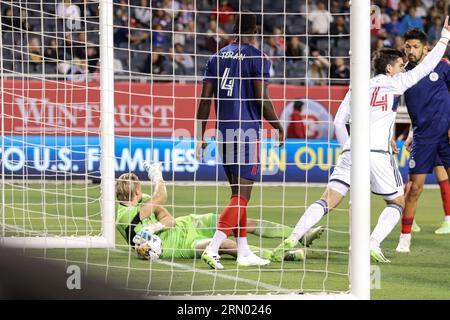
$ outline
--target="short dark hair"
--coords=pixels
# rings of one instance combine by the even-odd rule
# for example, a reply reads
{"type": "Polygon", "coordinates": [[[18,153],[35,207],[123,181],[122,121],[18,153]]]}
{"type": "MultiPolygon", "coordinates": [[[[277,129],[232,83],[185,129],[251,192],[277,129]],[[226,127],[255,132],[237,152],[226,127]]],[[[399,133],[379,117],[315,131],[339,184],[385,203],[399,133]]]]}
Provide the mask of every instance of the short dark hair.
{"type": "Polygon", "coordinates": [[[304,104],[304,102],[300,100],[299,100],[295,102],[293,106],[294,109],[300,112],[302,111],[304,104]]]}
{"type": "Polygon", "coordinates": [[[419,29],[415,28],[408,31],[404,34],[404,39],[405,43],[407,40],[419,40],[422,44],[426,45],[427,43],[427,36],[424,32],[419,29]]]}
{"type": "Polygon", "coordinates": [[[402,52],[398,50],[389,48],[384,48],[374,52],[373,56],[372,61],[373,68],[375,72],[375,75],[381,74],[385,74],[386,73],[386,69],[389,64],[394,64],[398,58],[403,58],[403,55],[404,56],[402,52]]]}
{"type": "Polygon", "coordinates": [[[254,34],[257,27],[257,21],[256,16],[254,13],[245,10],[241,12],[237,15],[234,27],[234,32],[235,34],[244,35],[254,34]]]}

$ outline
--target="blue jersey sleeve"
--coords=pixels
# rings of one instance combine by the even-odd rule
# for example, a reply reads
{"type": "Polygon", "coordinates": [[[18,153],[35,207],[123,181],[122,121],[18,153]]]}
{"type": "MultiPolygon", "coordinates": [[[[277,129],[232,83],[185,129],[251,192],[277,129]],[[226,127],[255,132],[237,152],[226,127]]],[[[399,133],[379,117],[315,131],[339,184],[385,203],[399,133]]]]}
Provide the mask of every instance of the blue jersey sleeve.
{"type": "Polygon", "coordinates": [[[217,65],[216,60],[213,55],[212,58],[211,56],[206,64],[204,72],[204,76],[203,81],[209,82],[214,84],[216,82],[217,78],[217,65]]]}
{"type": "Polygon", "coordinates": [[[258,80],[258,79],[267,82],[270,80],[270,73],[271,63],[269,59],[264,55],[262,55],[258,57],[254,57],[252,60],[252,78],[258,80]]]}

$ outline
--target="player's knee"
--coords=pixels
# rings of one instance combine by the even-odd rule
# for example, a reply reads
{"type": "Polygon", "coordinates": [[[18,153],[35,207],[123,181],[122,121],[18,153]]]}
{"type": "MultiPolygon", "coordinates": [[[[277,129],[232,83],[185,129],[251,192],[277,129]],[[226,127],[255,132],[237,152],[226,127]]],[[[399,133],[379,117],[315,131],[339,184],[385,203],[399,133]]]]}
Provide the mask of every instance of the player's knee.
{"type": "Polygon", "coordinates": [[[387,201],[388,204],[393,204],[398,206],[402,208],[402,211],[405,206],[405,198],[402,194],[402,196],[396,198],[392,200],[387,201]]]}
{"type": "Polygon", "coordinates": [[[329,210],[331,210],[338,206],[344,197],[348,190],[348,188],[344,185],[340,183],[335,183],[333,184],[329,184],[329,185],[324,193],[320,199],[326,201],[329,210]]]}
{"type": "Polygon", "coordinates": [[[410,187],[408,194],[408,198],[417,199],[419,198],[423,190],[423,185],[419,184],[413,182],[410,187]]]}

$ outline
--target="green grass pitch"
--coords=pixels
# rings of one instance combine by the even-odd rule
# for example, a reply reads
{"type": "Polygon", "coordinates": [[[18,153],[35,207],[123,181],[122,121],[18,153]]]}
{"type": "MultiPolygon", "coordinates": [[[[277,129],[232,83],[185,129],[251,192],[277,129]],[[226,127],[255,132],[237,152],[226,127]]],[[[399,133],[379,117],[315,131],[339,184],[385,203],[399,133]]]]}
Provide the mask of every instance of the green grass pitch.
{"type": "MultiPolygon", "coordinates": [[[[306,262],[292,262],[274,263],[262,268],[237,268],[234,259],[228,256],[223,256],[224,271],[216,272],[199,260],[184,260],[178,259],[153,263],[137,259],[117,233],[116,238],[118,244],[116,250],[96,249],[65,249],[27,250],[27,254],[54,259],[67,265],[78,264],[86,274],[95,275],[111,283],[154,295],[251,294],[317,292],[323,291],[336,292],[348,290],[348,199],[337,210],[326,217],[320,222],[329,228],[307,251],[306,262]]],[[[382,245],[385,255],[393,262],[387,266],[378,264],[380,272],[380,287],[372,290],[372,299],[450,299],[450,279],[445,276],[449,267],[450,236],[435,235],[434,231],[442,221],[442,208],[439,191],[435,189],[425,189],[418,207],[417,221],[422,228],[421,232],[413,235],[412,254],[399,254],[395,252],[399,233],[398,226],[382,245]]],[[[5,199],[3,211],[6,228],[2,228],[2,232],[7,235],[17,234],[21,230],[26,230],[32,234],[38,234],[45,230],[50,234],[60,234],[97,235],[100,227],[99,196],[99,186],[90,184],[83,185],[71,184],[66,185],[48,184],[44,186],[32,184],[28,185],[3,185],[5,199]],[[47,213],[43,219],[42,211],[47,213]]],[[[294,226],[305,207],[319,198],[324,187],[301,187],[288,185],[284,188],[277,186],[255,186],[248,212],[249,217],[270,220],[294,226]]],[[[221,212],[229,197],[228,186],[196,186],[176,185],[169,187],[167,207],[176,217],[191,213],[221,212]]],[[[249,239],[250,244],[271,248],[275,247],[281,239],[263,239],[250,234],[249,239]]],[[[382,198],[372,197],[372,228],[385,204],[382,198]]]]}

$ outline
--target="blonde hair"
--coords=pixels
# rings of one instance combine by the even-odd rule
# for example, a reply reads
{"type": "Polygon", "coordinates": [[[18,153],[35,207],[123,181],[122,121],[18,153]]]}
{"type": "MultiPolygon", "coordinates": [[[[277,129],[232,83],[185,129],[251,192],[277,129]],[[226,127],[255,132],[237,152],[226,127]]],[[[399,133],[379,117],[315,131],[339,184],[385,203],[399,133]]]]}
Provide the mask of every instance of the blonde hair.
{"type": "Polygon", "coordinates": [[[139,178],[133,173],[124,173],[117,180],[115,189],[117,201],[131,201],[140,185],[139,178]]]}

